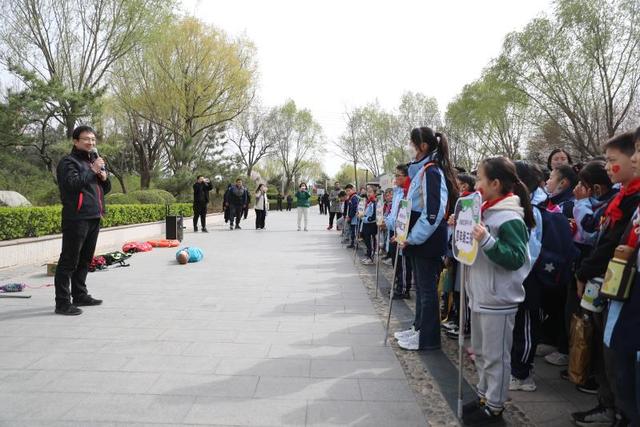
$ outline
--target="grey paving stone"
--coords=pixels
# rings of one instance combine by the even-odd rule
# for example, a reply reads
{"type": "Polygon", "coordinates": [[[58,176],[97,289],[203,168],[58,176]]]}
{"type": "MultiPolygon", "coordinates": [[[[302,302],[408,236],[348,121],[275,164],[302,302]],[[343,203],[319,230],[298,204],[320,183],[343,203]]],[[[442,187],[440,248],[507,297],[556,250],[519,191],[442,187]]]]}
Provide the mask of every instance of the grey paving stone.
{"type": "Polygon", "coordinates": [[[296,400],[362,400],[357,379],[338,379],[334,378],[328,379],[292,377],[290,378],[272,377],[261,377],[255,393],[255,397],[260,398],[296,400]]]}
{"type": "Polygon", "coordinates": [[[83,394],[70,393],[18,392],[11,392],[9,393],[0,393],[0,420],[3,424],[12,425],[14,421],[45,420],[60,420],[68,411],[77,406],[84,403],[87,397],[83,394]]]}
{"type": "Polygon", "coordinates": [[[393,378],[400,379],[405,378],[404,373],[397,361],[352,361],[330,360],[311,360],[311,377],[326,378],[371,378],[384,379],[393,378]]]}
{"type": "Polygon", "coordinates": [[[126,365],[122,367],[122,370],[128,372],[180,372],[187,373],[210,374],[215,373],[216,368],[220,362],[219,358],[212,357],[157,355],[145,355],[143,356],[137,356],[129,357],[130,361],[126,365]]]}
{"type": "Polygon", "coordinates": [[[170,423],[176,424],[182,422],[194,403],[196,397],[188,396],[170,396],[127,394],[90,394],[83,400],[81,405],[76,406],[64,414],[63,419],[73,421],[87,421],[91,422],[100,421],[133,422],[170,423]]]}
{"type": "Polygon", "coordinates": [[[268,353],[268,358],[313,359],[325,359],[348,360],[353,360],[354,358],[352,348],[349,346],[329,346],[307,345],[292,345],[272,344],[268,353]]]}
{"type": "Polygon", "coordinates": [[[341,425],[387,427],[391,426],[398,427],[410,426],[414,427],[427,425],[423,415],[414,402],[360,402],[352,401],[342,402],[332,401],[326,402],[318,401],[309,404],[307,422],[307,426],[336,426],[341,425]]]}
{"type": "Polygon", "coordinates": [[[270,346],[269,344],[226,343],[193,342],[184,350],[183,355],[188,356],[221,356],[229,358],[265,358],[270,346]]]}
{"type": "Polygon", "coordinates": [[[160,375],[156,373],[118,372],[71,371],[67,372],[42,387],[44,391],[60,392],[99,393],[145,394],[158,379],[160,375]]]}
{"type": "Polygon", "coordinates": [[[405,379],[396,380],[362,379],[358,379],[360,386],[363,400],[380,401],[406,401],[415,402],[415,396],[405,379]]]}
{"type": "Polygon", "coordinates": [[[217,425],[252,426],[281,426],[285,425],[298,426],[305,425],[307,401],[264,399],[230,399],[198,397],[184,421],[190,423],[217,425]]]}
{"type": "Polygon", "coordinates": [[[166,373],[161,375],[148,392],[152,394],[175,395],[204,396],[245,398],[251,398],[254,394],[259,377],[255,376],[235,376],[213,375],[198,375],[186,374],[166,373]]]}
{"type": "Polygon", "coordinates": [[[309,376],[309,372],[310,360],[298,359],[222,359],[216,370],[215,374],[224,375],[239,375],[289,377],[302,377],[309,376]]]}
{"type": "Polygon", "coordinates": [[[56,352],[49,355],[44,356],[39,360],[28,367],[31,369],[45,369],[75,371],[81,370],[84,371],[116,371],[124,367],[132,358],[124,355],[114,354],[95,354],[73,353],[56,352]]]}
{"type": "Polygon", "coordinates": [[[12,370],[3,368],[0,374],[0,392],[15,392],[38,391],[44,390],[47,385],[61,377],[66,372],[50,370],[45,371],[39,370],[12,370]]]}

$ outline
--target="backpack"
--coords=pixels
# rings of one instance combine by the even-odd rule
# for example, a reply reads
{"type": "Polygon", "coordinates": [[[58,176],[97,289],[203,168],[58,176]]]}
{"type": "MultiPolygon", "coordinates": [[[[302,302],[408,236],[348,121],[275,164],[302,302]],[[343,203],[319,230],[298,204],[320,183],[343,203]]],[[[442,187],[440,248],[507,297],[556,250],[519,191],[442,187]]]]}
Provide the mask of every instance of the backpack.
{"type": "Polygon", "coordinates": [[[106,261],[104,257],[105,256],[94,256],[91,261],[88,268],[89,272],[94,272],[97,270],[101,270],[106,269],[106,261]]]}
{"type": "Polygon", "coordinates": [[[118,264],[122,267],[128,267],[130,264],[125,263],[126,259],[131,258],[131,254],[126,254],[119,251],[115,251],[101,255],[104,257],[107,267],[114,264],[118,264]]]}
{"type": "Polygon", "coordinates": [[[533,267],[531,272],[543,286],[551,288],[568,284],[571,280],[574,262],[579,255],[579,251],[573,243],[573,237],[571,227],[567,218],[560,212],[550,212],[535,205],[534,209],[538,209],[542,218],[542,238],[540,254],[533,267]]]}
{"type": "Polygon", "coordinates": [[[123,245],[122,250],[122,251],[126,253],[147,252],[153,250],[152,245],[146,242],[128,242],[123,245]]]}

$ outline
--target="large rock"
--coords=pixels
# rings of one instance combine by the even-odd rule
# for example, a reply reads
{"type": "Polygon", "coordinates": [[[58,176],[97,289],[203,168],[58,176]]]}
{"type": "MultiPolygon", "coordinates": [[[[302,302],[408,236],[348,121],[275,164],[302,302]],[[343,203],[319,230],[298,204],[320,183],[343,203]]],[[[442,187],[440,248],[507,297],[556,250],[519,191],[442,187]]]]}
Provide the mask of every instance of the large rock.
{"type": "Polygon", "coordinates": [[[17,192],[13,191],[0,191],[0,206],[16,207],[21,206],[31,206],[31,204],[24,196],[17,192]]]}

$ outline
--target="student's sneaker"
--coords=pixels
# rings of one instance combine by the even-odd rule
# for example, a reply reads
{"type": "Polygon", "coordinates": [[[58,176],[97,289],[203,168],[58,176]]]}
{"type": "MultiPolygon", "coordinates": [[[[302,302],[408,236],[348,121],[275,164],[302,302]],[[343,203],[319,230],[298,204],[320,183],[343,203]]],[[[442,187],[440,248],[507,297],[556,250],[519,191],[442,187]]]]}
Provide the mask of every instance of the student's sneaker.
{"type": "Polygon", "coordinates": [[[488,406],[484,405],[478,410],[474,411],[470,413],[466,416],[463,415],[463,422],[465,426],[476,426],[499,425],[506,425],[504,420],[502,416],[502,411],[496,412],[492,411],[488,406]]]}
{"type": "Polygon", "coordinates": [[[86,295],[81,298],[76,299],[75,297],[73,303],[76,307],[85,306],[94,306],[101,305],[103,301],[98,299],[93,298],[91,295],[86,295]]]}
{"type": "Polygon", "coordinates": [[[361,261],[362,264],[365,265],[373,265],[374,263],[374,261],[370,258],[363,258],[361,261]]]}
{"type": "Polygon", "coordinates": [[[588,411],[571,413],[571,417],[574,423],[579,426],[610,426],[615,420],[615,410],[599,405],[588,411]]]}
{"type": "Polygon", "coordinates": [[[582,393],[594,395],[598,393],[599,386],[593,377],[590,377],[585,384],[580,384],[576,385],[576,389],[582,393]]]}
{"type": "Polygon", "coordinates": [[[393,262],[394,261],[390,258],[386,258],[382,260],[382,262],[383,264],[388,266],[392,266],[393,262]]]}
{"type": "Polygon", "coordinates": [[[458,328],[458,326],[456,322],[452,320],[448,320],[445,322],[441,323],[441,328],[445,330],[453,330],[458,328]]]}
{"type": "Polygon", "coordinates": [[[417,331],[412,327],[412,328],[407,330],[396,332],[394,333],[394,337],[398,340],[404,340],[418,333],[418,331],[417,331]]]}
{"type": "Polygon", "coordinates": [[[327,230],[331,230],[334,228],[331,226],[327,226],[326,230],[327,228],[327,230]]]}
{"type": "Polygon", "coordinates": [[[510,391],[519,391],[532,392],[536,390],[536,385],[533,376],[530,374],[527,378],[523,379],[519,379],[511,375],[510,381],[509,388],[510,391]]]}
{"type": "Polygon", "coordinates": [[[557,347],[546,344],[538,344],[538,345],[536,349],[536,356],[541,357],[547,356],[547,355],[552,353],[557,352],[557,347]]]}
{"type": "Polygon", "coordinates": [[[544,357],[545,361],[550,364],[552,365],[559,366],[567,366],[569,362],[569,358],[567,354],[564,354],[556,351],[556,352],[551,353],[544,357]]]}
{"type": "MultiPolygon", "coordinates": [[[[457,327],[454,329],[452,329],[445,332],[445,335],[449,338],[455,340],[457,340],[459,337],[459,328],[457,327]]],[[[465,334],[464,332],[464,337],[467,338],[471,335],[470,334],[468,331],[465,334]]]]}
{"type": "Polygon", "coordinates": [[[416,334],[412,335],[407,338],[402,340],[398,340],[398,346],[401,348],[405,350],[411,351],[415,351],[419,350],[419,339],[420,335],[419,330],[416,334]]]}
{"type": "MultiPolygon", "coordinates": [[[[349,244],[351,245],[346,246],[346,249],[353,249],[355,248],[354,244],[349,244]]],[[[299,229],[298,231],[300,231],[299,229]]]]}

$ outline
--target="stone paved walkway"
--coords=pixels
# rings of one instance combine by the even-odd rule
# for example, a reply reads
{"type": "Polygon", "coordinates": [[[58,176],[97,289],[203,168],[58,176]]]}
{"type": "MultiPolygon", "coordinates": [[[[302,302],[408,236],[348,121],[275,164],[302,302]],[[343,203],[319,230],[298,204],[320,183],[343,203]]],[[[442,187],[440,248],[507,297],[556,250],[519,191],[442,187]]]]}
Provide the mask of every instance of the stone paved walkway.
{"type": "MultiPolygon", "coordinates": [[[[129,268],[116,268],[90,274],[89,287],[93,296],[106,300],[102,307],[86,307],[84,315],[71,318],[53,315],[53,288],[30,289],[31,300],[0,299],[0,425],[75,426],[106,425],[285,425],[420,426],[428,423],[391,348],[382,346],[383,328],[348,253],[337,244],[335,233],[325,232],[326,216],[321,217],[312,209],[310,232],[295,232],[295,213],[274,212],[267,217],[267,231],[256,231],[249,220],[243,230],[230,232],[222,224],[210,226],[210,234],[187,232],[184,244],[202,247],[206,257],[201,263],[184,266],[176,265],[172,248],[134,255],[129,268]]],[[[0,281],[24,281],[34,286],[53,282],[42,274],[44,266],[0,272],[0,281]]]]}

